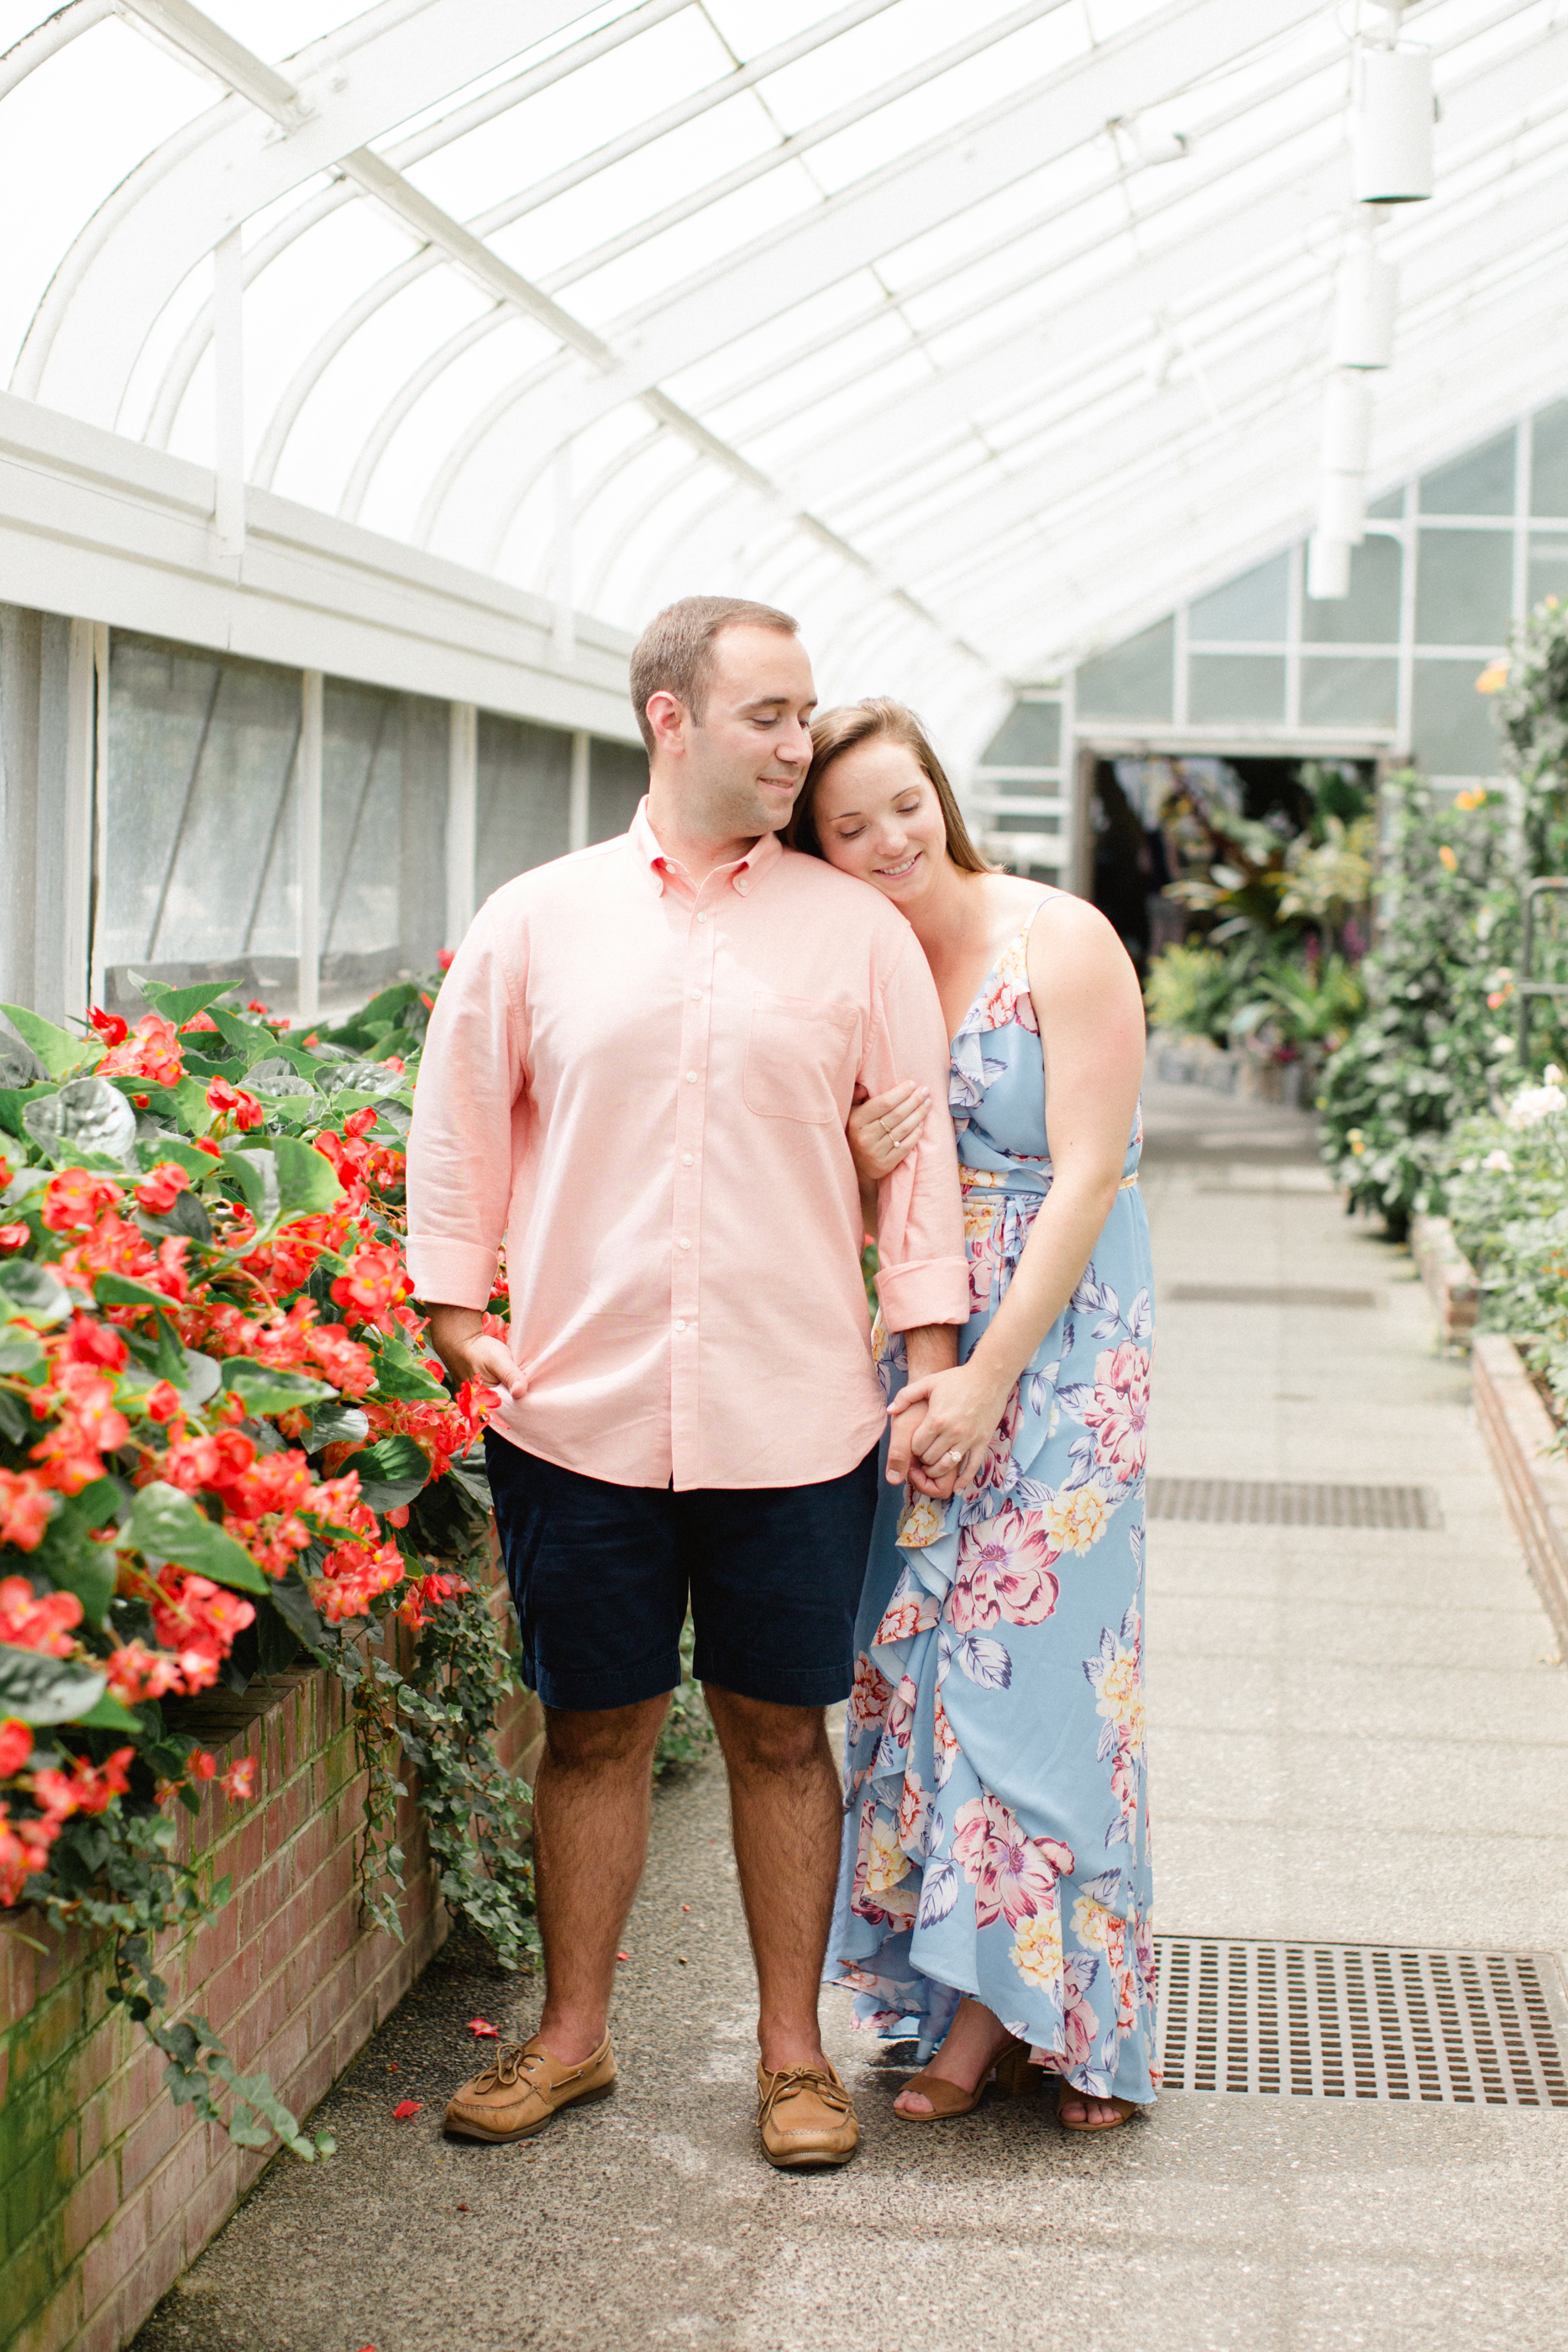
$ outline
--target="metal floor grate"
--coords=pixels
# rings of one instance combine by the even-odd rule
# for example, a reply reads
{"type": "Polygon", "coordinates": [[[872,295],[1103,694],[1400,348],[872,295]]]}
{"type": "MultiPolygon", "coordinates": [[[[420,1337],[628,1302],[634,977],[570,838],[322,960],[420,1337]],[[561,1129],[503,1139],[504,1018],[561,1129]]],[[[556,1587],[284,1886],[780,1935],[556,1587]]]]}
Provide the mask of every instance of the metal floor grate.
{"type": "Polygon", "coordinates": [[[1439,1530],[1444,1524],[1437,1500],[1431,1489],[1410,1486],[1241,1480],[1152,1475],[1146,1483],[1146,1510],[1148,1517],[1225,1524],[1439,1530]]]}
{"type": "Polygon", "coordinates": [[[1568,2108],[1568,2020],[1555,1963],[1546,1955],[1428,1951],[1377,1946],[1322,1945],[1157,1937],[1160,2050],[1166,2089],[1308,2097],[1568,2108]]]}
{"type": "Polygon", "coordinates": [[[1317,1308],[1374,1309],[1381,1304],[1380,1293],[1370,1288],[1325,1286],[1260,1286],[1179,1281],[1161,1286],[1161,1298],[1186,1302],[1242,1306],[1268,1306],[1307,1309],[1317,1308]]]}

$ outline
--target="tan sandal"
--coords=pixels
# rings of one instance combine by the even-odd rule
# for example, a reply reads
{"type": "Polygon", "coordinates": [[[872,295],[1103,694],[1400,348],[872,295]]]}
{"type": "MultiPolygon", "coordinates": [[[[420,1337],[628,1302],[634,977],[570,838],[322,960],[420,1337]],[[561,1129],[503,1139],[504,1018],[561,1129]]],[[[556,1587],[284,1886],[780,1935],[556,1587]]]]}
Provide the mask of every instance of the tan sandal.
{"type": "Polygon", "coordinates": [[[1062,2129],[1072,2132],[1097,2133],[1118,2128],[1138,2111],[1138,2103],[1120,2098],[1103,2099],[1101,2104],[1110,2104],[1118,2111],[1113,2119],[1097,2122],[1069,2122],[1061,2111],[1063,2096],[1072,2095],[1083,2100],[1101,2095],[1074,2091],[1071,2085],[1059,2086],[1058,2095],[1057,2120],[1062,2129]]]}
{"type": "Polygon", "coordinates": [[[912,2091],[930,2101],[932,2113],[925,2115],[911,2114],[895,2106],[894,2113],[899,2120],[920,2124],[953,2119],[971,2113],[979,2103],[992,2080],[1005,2095],[1017,2095],[1032,2086],[1022,2076],[1032,2072],[1038,2079],[1040,2069],[1028,2066],[1028,2044],[1011,2038],[971,2092],[926,2068],[911,2077],[900,2092],[912,2091]]]}

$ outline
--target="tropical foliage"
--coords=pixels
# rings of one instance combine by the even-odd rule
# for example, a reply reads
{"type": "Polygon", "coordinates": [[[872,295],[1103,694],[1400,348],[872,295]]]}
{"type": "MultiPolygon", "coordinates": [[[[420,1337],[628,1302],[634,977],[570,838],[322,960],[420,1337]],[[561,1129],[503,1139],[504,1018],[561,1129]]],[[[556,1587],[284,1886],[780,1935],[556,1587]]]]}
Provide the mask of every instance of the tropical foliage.
{"type": "MultiPolygon", "coordinates": [[[[217,1765],[181,1720],[187,1701],[222,1680],[237,1689],[306,1654],[333,1669],[350,1691],[369,1790],[363,1857],[366,1902],[395,1932],[402,1858],[393,1839],[400,1765],[413,1765],[444,1895],[513,1965],[536,1942],[524,1835],[528,1790],[498,1762],[490,1736],[512,1675],[488,1602],[488,1496],[478,1452],[484,1402],[450,1382],[428,1348],[403,1262],[403,1148],[434,982],[389,989],[350,1023],[297,1038],[262,1005],[225,1006],[222,989],[142,986],[151,1012],[134,1024],[95,1009],[85,1034],[68,1034],[20,1006],[4,1008],[23,1045],[0,1048],[0,1906],[36,1902],[56,1926],[76,1919],[112,1937],[114,1990],[167,2054],[170,2089],[250,2146],[278,2133],[304,2157],[318,2151],[261,2077],[241,2079],[203,2018],[169,2021],[152,1946],[163,1929],[193,1927],[226,1898],[177,1855],[172,1801],[195,1811],[217,1765]]],[[[222,1776],[230,1803],[256,1794],[249,1759],[222,1776]]]]}

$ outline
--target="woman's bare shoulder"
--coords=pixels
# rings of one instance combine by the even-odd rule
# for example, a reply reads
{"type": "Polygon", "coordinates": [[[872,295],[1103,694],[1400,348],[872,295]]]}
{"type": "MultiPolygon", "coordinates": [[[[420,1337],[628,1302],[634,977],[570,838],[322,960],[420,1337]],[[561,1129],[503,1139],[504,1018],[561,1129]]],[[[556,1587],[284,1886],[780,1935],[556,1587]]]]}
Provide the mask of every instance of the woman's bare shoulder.
{"type": "Polygon", "coordinates": [[[1061,891],[1041,901],[1041,911],[1030,929],[1028,962],[1031,991],[1047,990],[1060,1003],[1064,990],[1081,988],[1100,998],[1108,988],[1141,1007],[1141,992],[1134,969],[1123,940],[1103,912],[1087,900],[1061,891]]]}

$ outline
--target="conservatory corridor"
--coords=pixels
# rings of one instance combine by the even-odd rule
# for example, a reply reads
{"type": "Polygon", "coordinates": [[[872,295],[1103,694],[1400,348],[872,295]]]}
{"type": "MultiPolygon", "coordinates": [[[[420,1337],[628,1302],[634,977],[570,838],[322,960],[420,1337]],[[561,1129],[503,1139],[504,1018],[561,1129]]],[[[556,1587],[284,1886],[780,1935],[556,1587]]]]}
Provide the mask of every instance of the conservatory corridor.
{"type": "MultiPolygon", "coordinates": [[[[341,2152],[322,2173],[283,2158],[136,2340],[139,2352],[482,2352],[694,2344],[747,2352],[966,2352],[1033,2346],[1291,2352],[1344,2347],[1558,2352],[1568,2336],[1560,2261],[1568,2215],[1568,2111],[1176,2089],[1147,2121],[1092,2141],[1059,2133],[1048,2100],[987,2104],[967,2123],[919,2132],[892,2116],[897,2072],[851,2033],[832,1995],[829,2045],[857,2092],[862,2153],[842,2175],[772,2174],[751,2131],[751,1989],[717,1767],[709,1762],[658,1795],[650,1869],[626,1939],[618,2097],[510,2149],[444,2143],[441,2104],[470,2061],[469,2018],[528,2031],[538,1993],[449,1946],[321,2108],[341,2152]]],[[[1409,1258],[1344,1216],[1315,1164],[1307,1118],[1181,1088],[1151,1087],[1145,1181],[1162,1288],[1154,1475],[1413,1486],[1437,1497],[1440,1527],[1244,1526],[1157,1515],[1151,1524],[1149,1624],[1159,1927],[1165,1936],[1512,1953],[1568,1950],[1568,1684],[1482,1451],[1461,1361],[1438,1357],[1409,1258]],[[1203,1294],[1293,1291],[1281,1303],[1203,1294]]]]}

